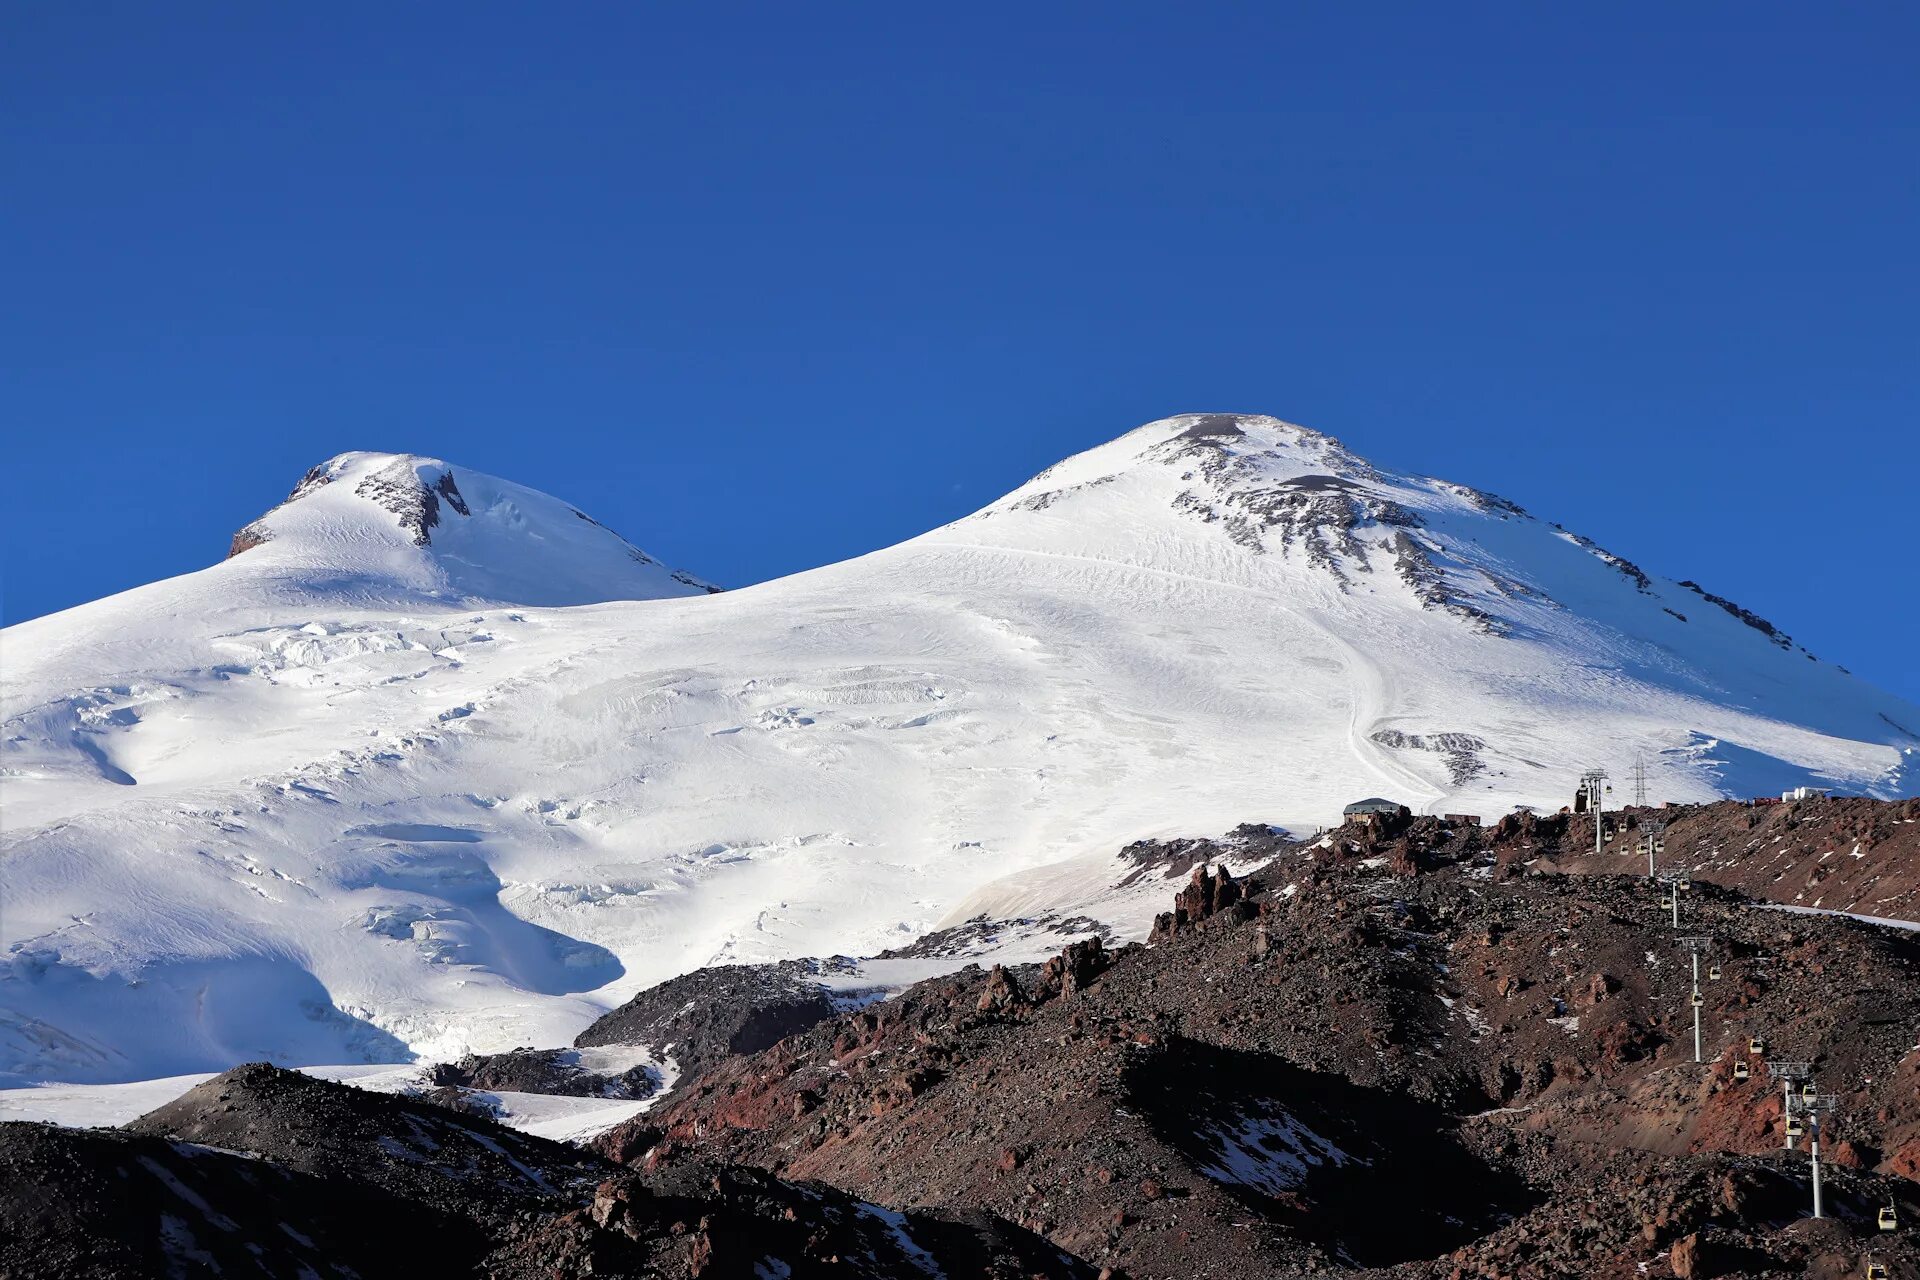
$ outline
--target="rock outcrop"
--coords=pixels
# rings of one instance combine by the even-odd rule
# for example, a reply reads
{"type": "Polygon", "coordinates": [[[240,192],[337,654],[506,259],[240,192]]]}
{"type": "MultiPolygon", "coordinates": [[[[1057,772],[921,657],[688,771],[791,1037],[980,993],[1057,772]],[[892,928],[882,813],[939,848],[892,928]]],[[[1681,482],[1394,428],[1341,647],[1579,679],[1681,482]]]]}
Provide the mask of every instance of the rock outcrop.
{"type": "Polygon", "coordinates": [[[627,1045],[644,1047],[671,1058],[682,1073],[696,1073],[727,1057],[758,1052],[833,1015],[838,1010],[829,991],[809,974],[806,964],[722,966],[700,969],[647,989],[593,1023],[575,1039],[576,1047],[627,1045]]]}
{"type": "Polygon", "coordinates": [[[1908,1061],[1920,1010],[1920,939],[1832,918],[1781,913],[1702,882],[1691,893],[1685,930],[1711,936],[1724,976],[1703,986],[1713,1062],[1692,1063],[1688,956],[1641,878],[1543,873],[1539,844],[1580,836],[1564,815],[1524,816],[1499,828],[1406,815],[1346,825],[1313,844],[1284,844],[1251,875],[1220,875],[1230,851],[1200,842],[1150,947],[1072,946],[1043,965],[963,970],[706,1071],[645,1117],[595,1143],[608,1158],[655,1171],[688,1159],[743,1164],[900,1207],[991,1212],[1096,1266],[1139,1278],[1358,1272],[1413,1277],[1675,1274],[1766,1276],[1817,1274],[1834,1248],[1864,1248],[1875,1195],[1920,1208],[1920,1192],[1879,1144],[1920,1122],[1908,1061]],[[1745,1042],[1757,1029],[1774,1049],[1815,1062],[1822,1089],[1841,1095],[1827,1183],[1839,1244],[1789,1229],[1808,1197],[1806,1155],[1780,1151],[1778,1087],[1745,1042]]]}

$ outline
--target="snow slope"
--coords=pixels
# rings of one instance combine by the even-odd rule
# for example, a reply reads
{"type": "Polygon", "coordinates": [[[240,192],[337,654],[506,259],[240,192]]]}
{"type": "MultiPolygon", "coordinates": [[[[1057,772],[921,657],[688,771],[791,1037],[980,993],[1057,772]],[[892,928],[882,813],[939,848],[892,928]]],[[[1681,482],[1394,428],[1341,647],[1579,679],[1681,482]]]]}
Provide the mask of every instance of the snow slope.
{"type": "Polygon", "coordinates": [[[879,950],[973,915],[1090,914],[1141,932],[1153,898],[1116,890],[1119,846],[1145,836],[1220,832],[1246,819],[1312,827],[1360,795],[1387,794],[1419,809],[1497,814],[1520,802],[1559,807],[1582,769],[1646,759],[1655,799],[1704,799],[1810,781],[1884,796],[1914,790],[1920,709],[1869,687],[1702,590],[1650,575],[1505,501],[1462,486],[1379,470],[1325,436],[1264,417],[1189,415],[1154,423],[1063,463],[969,518],[858,559],[722,595],[653,563],[557,501],[430,460],[343,454],[238,540],[266,539],[219,566],[6,630],[0,1069],[23,1079],[112,1080],[220,1069],[249,1057],[291,1062],[391,1061],[562,1041],[640,987],[706,963],[879,950]],[[438,478],[450,473],[471,515],[453,511],[438,478]]]}

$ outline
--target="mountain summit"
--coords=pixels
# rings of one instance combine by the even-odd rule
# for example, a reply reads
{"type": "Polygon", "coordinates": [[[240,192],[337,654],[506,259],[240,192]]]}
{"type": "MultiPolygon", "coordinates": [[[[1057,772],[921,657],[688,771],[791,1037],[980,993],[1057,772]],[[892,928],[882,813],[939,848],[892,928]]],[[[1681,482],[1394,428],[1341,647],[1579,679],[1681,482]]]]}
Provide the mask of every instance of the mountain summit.
{"type": "Polygon", "coordinates": [[[536,490],[421,456],[357,452],[341,454],[309,470],[284,502],[235,533],[228,558],[267,547],[253,562],[268,560],[300,572],[369,575],[432,595],[530,605],[564,605],[708,593],[719,589],[662,564],[579,510],[536,490]]]}
{"type": "Polygon", "coordinates": [[[1591,540],[1534,517],[1514,502],[1462,484],[1382,470],[1323,433],[1261,415],[1188,414],[1156,422],[1054,466],[975,517],[1046,512],[1093,531],[1116,559],[1143,562],[1166,553],[1163,525],[1154,524],[1158,544],[1138,543],[1139,522],[1117,518],[1124,503],[1156,506],[1190,522],[1208,525],[1244,552],[1305,567],[1342,595],[1375,594],[1393,583],[1422,608],[1450,613],[1482,632],[1506,635],[1528,626],[1533,609],[1599,613],[1592,621],[1652,630],[1654,643],[1687,645],[1675,627],[1691,620],[1673,605],[1728,616],[1779,649],[1811,657],[1767,621],[1691,582],[1659,581],[1591,540]]]}
{"type": "Polygon", "coordinates": [[[656,564],[561,501],[428,458],[350,453],[325,464],[243,534],[225,563],[10,629],[0,762],[7,784],[7,914],[0,921],[0,1074],[97,1080],[223,1068],[243,1059],[332,1062],[559,1044],[640,988],[707,964],[884,951],[974,917],[1029,923],[981,932],[996,947],[1094,919],[1115,939],[1144,935],[1162,895],[1114,852],[1142,838],[1224,831],[1249,820],[1312,832],[1359,797],[1382,796],[1420,812],[1498,815],[1522,803],[1557,810],[1588,768],[1643,772],[1650,802],[1745,797],[1806,785],[1894,797],[1920,784],[1920,710],[1808,654],[1772,625],[1701,586],[1662,577],[1487,492],[1372,465],[1327,436],[1259,415],[1193,414],[1158,421],[1065,461],[971,516],[860,558],[719,595],[656,564]]]}

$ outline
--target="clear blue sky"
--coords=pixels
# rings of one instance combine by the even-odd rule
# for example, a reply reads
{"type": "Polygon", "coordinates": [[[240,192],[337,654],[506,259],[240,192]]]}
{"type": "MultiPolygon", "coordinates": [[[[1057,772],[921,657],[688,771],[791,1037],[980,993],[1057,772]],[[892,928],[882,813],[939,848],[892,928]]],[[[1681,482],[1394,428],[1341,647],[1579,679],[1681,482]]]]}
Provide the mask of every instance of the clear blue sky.
{"type": "Polygon", "coordinates": [[[1881,685],[1920,699],[1915,517],[1920,418],[1920,7],[1749,4],[1628,5],[165,4],[12,5],[0,84],[5,112],[5,611],[14,620],[208,563],[309,465],[345,448],[422,451],[556,492],[672,562],[735,586],[877,548],[966,512],[1062,456],[1170,411],[1266,411],[1328,431],[1375,460],[1497,490],[1658,572],[1699,579],[1881,685]]]}

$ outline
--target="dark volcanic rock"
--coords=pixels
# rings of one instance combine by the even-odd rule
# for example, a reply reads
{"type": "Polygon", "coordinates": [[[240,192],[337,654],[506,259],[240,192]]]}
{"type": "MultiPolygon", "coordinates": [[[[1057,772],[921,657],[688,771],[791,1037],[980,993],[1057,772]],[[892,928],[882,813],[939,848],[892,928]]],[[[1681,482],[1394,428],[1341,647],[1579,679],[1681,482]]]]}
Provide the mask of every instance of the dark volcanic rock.
{"type": "Polygon", "coordinates": [[[417,546],[428,546],[431,541],[431,531],[440,524],[442,503],[460,515],[469,515],[470,511],[450,471],[441,472],[430,484],[420,475],[414,459],[403,457],[363,479],[355,490],[356,495],[366,498],[398,517],[402,528],[408,532],[417,546]]]}
{"type": "Polygon", "coordinates": [[[174,1276],[371,1278],[461,1274],[476,1264],[489,1245],[484,1231],[461,1217],[398,1201],[347,1179],[319,1177],[214,1148],[155,1137],[12,1122],[0,1124],[0,1276],[13,1280],[138,1280],[174,1276]]]}
{"type": "Polygon", "coordinates": [[[0,1122],[0,1276],[8,1280],[123,1280],[199,1276],[399,1280],[470,1275],[491,1280],[584,1280],[588,1277],[983,1277],[1093,1280],[1094,1269],[1033,1234],[981,1213],[896,1213],[824,1186],[792,1184],[757,1170],[683,1161],[654,1171],[625,1172],[485,1123],[473,1126],[371,1093],[366,1107],[336,1097],[345,1086],[304,1087],[248,1067],[161,1110],[173,1128],[216,1129],[274,1154],[255,1154],[153,1135],[0,1122]]]}
{"type": "MultiPolygon", "coordinates": [[[[266,542],[272,538],[262,517],[238,530],[233,536],[227,558],[229,559],[266,542]]],[[[276,510],[331,482],[332,476],[326,465],[322,464],[309,469],[284,500],[272,510],[276,510]]]]}
{"type": "Polygon", "coordinates": [[[1177,878],[1211,862],[1233,862],[1245,865],[1270,860],[1294,845],[1283,833],[1268,825],[1245,822],[1218,840],[1195,838],[1137,841],[1122,848],[1121,857],[1136,866],[1120,883],[1120,888],[1136,883],[1155,873],[1166,879],[1177,878]]]}
{"type": "Polygon", "coordinates": [[[399,1096],[375,1093],[258,1063],[241,1066],[196,1086],[184,1096],[124,1126],[130,1132],[170,1138],[262,1156],[287,1169],[327,1177],[349,1169],[355,1179],[403,1199],[478,1220],[561,1201],[604,1175],[605,1165],[587,1152],[513,1130],[487,1119],[399,1096]]]}
{"type": "MultiPolygon", "coordinates": [[[[722,1060],[644,1118],[595,1142],[609,1157],[659,1171],[687,1158],[744,1163],[906,1209],[961,1208],[998,1215],[1092,1263],[1136,1277],[1258,1277],[1375,1268],[1411,1279],[1663,1274],[1665,1251],[1694,1232],[1682,1262],[1754,1276],[1820,1274],[1826,1263],[1787,1227],[1805,1210],[1804,1155],[1779,1155],[1777,1084],[1730,1080],[1730,1062],[1754,1029],[1815,1067],[1847,1118],[1832,1138],[1895,1154],[1920,1117],[1911,1029],[1920,1023],[1920,938],[1840,920],[1780,913],[1700,882],[1691,893],[1686,930],[1711,935],[1725,976],[1704,991],[1716,1063],[1692,1063],[1686,958],[1642,878],[1544,874],[1542,844],[1578,840],[1580,818],[1527,816],[1496,829],[1405,814],[1343,826],[1312,846],[1280,842],[1269,864],[1224,882],[1213,871],[1229,851],[1196,842],[1176,906],[1214,912],[1146,947],[1069,950],[1043,966],[961,971],[803,1032],[755,1056],[722,1060]]],[[[1872,1194],[1909,1202],[1891,1153],[1877,1173],[1832,1168],[1835,1232],[1869,1232],[1872,1194]]]]}
{"type": "Polygon", "coordinates": [[[837,1013],[837,1008],[824,986],[804,976],[794,964],[711,967],[677,977],[644,991],[593,1023],[575,1039],[575,1046],[634,1045],[669,1053],[684,1076],[699,1072],[730,1056],[758,1052],[837,1013]]]}
{"type": "Polygon", "coordinates": [[[1244,890],[1224,865],[1215,875],[1204,863],[1195,867],[1189,885],[1176,896],[1174,910],[1156,916],[1149,937],[1150,943],[1170,940],[1181,931],[1199,924],[1218,913],[1242,903],[1244,890]]]}
{"type": "Polygon", "coordinates": [[[1540,1196],[1512,1173],[1496,1168],[1452,1135],[1453,1122],[1442,1108],[1389,1091],[1357,1087],[1337,1075],[1302,1070],[1272,1057],[1176,1037],[1134,1056],[1123,1076],[1133,1109],[1147,1117],[1159,1140],[1182,1154],[1188,1167],[1217,1184],[1260,1216],[1359,1264],[1378,1265],[1431,1257],[1471,1240],[1538,1202],[1540,1196]],[[1393,1205],[1393,1231],[1373,1231],[1381,1205],[1393,1205]]]}
{"type": "Polygon", "coordinates": [[[976,1009],[982,1013],[1010,1014],[1024,1007],[1027,1001],[1016,979],[1002,965],[995,965],[990,972],[985,988],[976,1004],[976,1009]]]}
{"type": "Polygon", "coordinates": [[[239,530],[233,535],[228,553],[226,558],[230,559],[266,542],[269,538],[263,526],[251,524],[239,530]]]}
{"type": "Polygon", "coordinates": [[[568,1096],[644,1099],[653,1096],[660,1088],[661,1078],[658,1070],[642,1064],[613,1074],[596,1072],[582,1065],[577,1049],[528,1049],[524,1048],[496,1054],[469,1054],[453,1062],[435,1064],[429,1073],[433,1085],[460,1089],[513,1091],[568,1096]]]}
{"type": "Polygon", "coordinates": [[[1035,1236],[984,1214],[894,1213],[819,1184],[792,1184],[753,1170],[687,1160],[668,1169],[610,1179],[597,1187],[586,1210],[525,1223],[514,1238],[489,1259],[485,1273],[494,1280],[545,1280],[574,1276],[719,1277],[845,1277],[849,1280],[891,1280],[908,1277],[978,1277],[982,1280],[1094,1280],[1094,1269],[1035,1236]]]}
{"type": "Polygon", "coordinates": [[[1039,994],[1044,999],[1059,995],[1070,995],[1088,989],[1110,965],[1112,958],[1098,936],[1069,944],[1059,955],[1049,960],[1042,968],[1038,982],[1039,994]]]}

